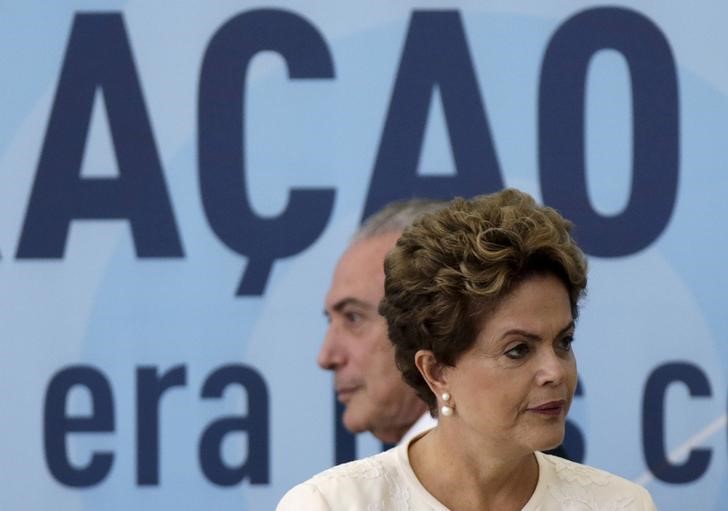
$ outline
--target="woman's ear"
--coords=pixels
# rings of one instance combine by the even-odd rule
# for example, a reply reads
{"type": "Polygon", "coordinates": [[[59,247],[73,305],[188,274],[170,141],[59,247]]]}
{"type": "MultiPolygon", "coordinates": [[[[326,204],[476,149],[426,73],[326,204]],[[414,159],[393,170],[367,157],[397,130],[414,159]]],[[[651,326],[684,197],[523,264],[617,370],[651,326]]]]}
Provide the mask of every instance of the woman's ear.
{"type": "Polygon", "coordinates": [[[432,350],[418,350],[415,355],[415,365],[435,396],[439,396],[443,393],[448,391],[447,373],[443,364],[437,361],[432,350]]]}

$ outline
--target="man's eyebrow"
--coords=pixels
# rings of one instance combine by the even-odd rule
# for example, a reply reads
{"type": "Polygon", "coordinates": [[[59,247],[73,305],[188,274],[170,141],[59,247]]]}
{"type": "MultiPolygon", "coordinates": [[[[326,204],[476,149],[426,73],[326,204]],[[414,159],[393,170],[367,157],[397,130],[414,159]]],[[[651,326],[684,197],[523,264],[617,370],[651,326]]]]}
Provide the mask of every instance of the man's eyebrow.
{"type": "MultiPolygon", "coordinates": [[[[533,333],[525,330],[516,328],[509,330],[503,334],[500,338],[502,340],[509,336],[514,335],[519,335],[537,341],[542,338],[538,335],[533,333]]],[[[569,331],[575,329],[575,323],[572,319],[566,326],[559,331],[558,335],[559,337],[563,335],[569,331]]]]}
{"type": "MultiPolygon", "coordinates": [[[[374,308],[371,304],[362,300],[352,297],[347,297],[336,302],[331,308],[332,311],[339,312],[345,308],[352,305],[368,310],[373,310],[374,308]]],[[[329,312],[324,308],[323,314],[327,317],[329,316],[329,312]]]]}

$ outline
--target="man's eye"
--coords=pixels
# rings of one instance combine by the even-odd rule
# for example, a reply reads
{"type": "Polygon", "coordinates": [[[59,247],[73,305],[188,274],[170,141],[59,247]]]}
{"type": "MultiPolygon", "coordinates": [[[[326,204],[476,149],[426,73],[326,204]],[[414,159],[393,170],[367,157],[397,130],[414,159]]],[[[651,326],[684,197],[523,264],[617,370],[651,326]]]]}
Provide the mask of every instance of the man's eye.
{"type": "Polygon", "coordinates": [[[515,346],[504,353],[509,358],[515,360],[519,360],[525,357],[529,353],[530,349],[526,343],[522,343],[515,346]]]}
{"type": "Polygon", "coordinates": [[[352,323],[356,324],[360,322],[363,318],[363,316],[357,312],[348,312],[344,314],[344,316],[349,323],[352,323]]]}

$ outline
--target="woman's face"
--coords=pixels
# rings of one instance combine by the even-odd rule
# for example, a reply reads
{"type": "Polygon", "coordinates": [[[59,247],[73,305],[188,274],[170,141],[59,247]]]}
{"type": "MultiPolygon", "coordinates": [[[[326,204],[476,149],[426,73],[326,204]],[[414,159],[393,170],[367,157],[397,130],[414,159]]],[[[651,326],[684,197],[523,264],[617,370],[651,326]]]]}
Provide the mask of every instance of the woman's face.
{"type": "Polygon", "coordinates": [[[501,449],[505,447],[530,450],[543,450],[555,447],[563,441],[566,416],[575,390],[577,375],[575,358],[571,348],[574,332],[574,324],[567,290],[560,280],[552,275],[536,275],[522,282],[483,320],[475,342],[457,361],[454,367],[445,367],[446,383],[456,409],[451,417],[441,417],[440,421],[450,421],[462,434],[501,449]]]}

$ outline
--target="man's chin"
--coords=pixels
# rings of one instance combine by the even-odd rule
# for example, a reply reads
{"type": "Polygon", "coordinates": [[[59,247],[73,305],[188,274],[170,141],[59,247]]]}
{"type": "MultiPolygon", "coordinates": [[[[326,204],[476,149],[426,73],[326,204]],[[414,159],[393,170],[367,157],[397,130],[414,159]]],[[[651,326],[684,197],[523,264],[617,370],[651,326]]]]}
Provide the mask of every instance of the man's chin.
{"type": "Polygon", "coordinates": [[[342,417],[342,422],[345,428],[350,432],[354,434],[362,433],[368,431],[368,424],[356,411],[351,409],[351,407],[347,407],[342,417]]]}

